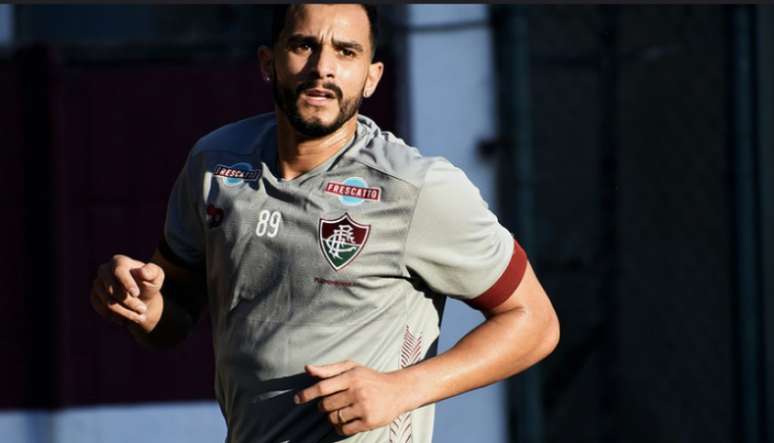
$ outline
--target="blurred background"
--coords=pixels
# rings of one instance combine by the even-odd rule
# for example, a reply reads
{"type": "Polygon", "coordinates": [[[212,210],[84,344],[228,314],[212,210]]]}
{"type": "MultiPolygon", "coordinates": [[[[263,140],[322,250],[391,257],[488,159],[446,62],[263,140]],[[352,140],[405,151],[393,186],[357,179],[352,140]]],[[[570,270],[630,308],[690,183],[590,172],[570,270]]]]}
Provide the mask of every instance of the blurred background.
{"type": "MultiPolygon", "coordinates": [[[[774,442],[774,70],[774,8],[766,5],[707,6],[397,5],[382,8],[382,32],[377,55],[386,65],[386,77],[361,111],[429,155],[444,155],[465,171],[506,226],[516,233],[561,317],[562,337],[558,350],[534,368],[505,382],[439,403],[434,441],[503,443],[582,442],[774,442]]],[[[0,300],[0,442],[222,442],[226,429],[213,395],[213,363],[207,319],[180,349],[154,353],[139,348],[126,333],[94,314],[87,295],[96,267],[116,252],[147,258],[159,242],[167,195],[189,149],[198,138],[223,124],[273,109],[269,88],[260,79],[255,55],[258,45],[269,41],[271,19],[266,6],[246,5],[0,5],[0,141],[9,210],[0,220],[4,237],[0,275],[5,294],[0,300]]],[[[483,318],[460,303],[448,303],[440,343],[443,351],[483,318]]]]}

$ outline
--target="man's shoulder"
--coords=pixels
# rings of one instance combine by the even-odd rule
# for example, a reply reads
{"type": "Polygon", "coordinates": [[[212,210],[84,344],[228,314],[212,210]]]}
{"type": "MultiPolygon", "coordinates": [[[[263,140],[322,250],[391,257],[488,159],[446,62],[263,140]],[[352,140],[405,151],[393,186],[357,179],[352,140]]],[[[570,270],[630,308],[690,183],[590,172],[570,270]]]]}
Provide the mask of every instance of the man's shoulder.
{"type": "Polygon", "coordinates": [[[436,156],[432,157],[422,155],[418,148],[408,145],[405,141],[388,131],[383,131],[371,120],[361,115],[358,119],[361,127],[365,132],[368,141],[362,148],[358,150],[353,159],[369,167],[394,178],[408,183],[417,188],[422,188],[429,171],[436,169],[441,165],[446,165],[450,164],[445,158],[436,156]]]}
{"type": "Polygon", "coordinates": [[[257,115],[227,124],[212,131],[200,138],[193,147],[191,154],[193,156],[203,153],[218,152],[240,155],[250,154],[260,147],[267,136],[271,134],[276,127],[276,115],[272,112],[257,115]]]}

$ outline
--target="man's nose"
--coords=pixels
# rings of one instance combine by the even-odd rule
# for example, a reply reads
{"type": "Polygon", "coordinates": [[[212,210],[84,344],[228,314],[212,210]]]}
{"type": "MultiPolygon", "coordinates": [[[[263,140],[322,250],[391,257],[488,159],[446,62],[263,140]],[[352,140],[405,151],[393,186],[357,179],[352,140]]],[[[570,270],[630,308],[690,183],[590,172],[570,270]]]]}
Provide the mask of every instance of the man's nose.
{"type": "Polygon", "coordinates": [[[336,64],[335,51],[324,46],[317,52],[316,57],[311,60],[312,64],[312,69],[321,79],[331,78],[335,78],[336,64]]]}

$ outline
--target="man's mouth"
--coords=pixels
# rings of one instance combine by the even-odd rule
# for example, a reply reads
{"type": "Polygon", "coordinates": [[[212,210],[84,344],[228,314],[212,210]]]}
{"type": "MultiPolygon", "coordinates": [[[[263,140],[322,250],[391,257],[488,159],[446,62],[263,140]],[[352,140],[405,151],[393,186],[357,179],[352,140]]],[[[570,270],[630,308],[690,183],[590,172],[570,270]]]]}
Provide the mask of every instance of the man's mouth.
{"type": "Polygon", "coordinates": [[[329,90],[321,88],[312,88],[304,90],[304,91],[301,93],[309,97],[316,98],[321,98],[332,99],[336,98],[335,93],[329,90]]]}
{"type": "Polygon", "coordinates": [[[302,91],[301,96],[302,100],[308,105],[315,106],[326,106],[334,102],[337,97],[335,93],[329,90],[321,88],[310,88],[302,91]]]}

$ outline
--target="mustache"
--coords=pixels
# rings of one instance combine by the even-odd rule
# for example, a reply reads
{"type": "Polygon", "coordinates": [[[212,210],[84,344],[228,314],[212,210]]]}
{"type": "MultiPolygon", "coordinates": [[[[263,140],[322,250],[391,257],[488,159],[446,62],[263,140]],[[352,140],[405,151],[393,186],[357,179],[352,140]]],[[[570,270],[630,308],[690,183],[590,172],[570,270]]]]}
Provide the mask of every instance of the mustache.
{"type": "Polygon", "coordinates": [[[326,82],[318,85],[316,81],[312,80],[307,81],[303,82],[296,87],[296,94],[297,96],[307,89],[320,88],[326,89],[335,94],[335,95],[340,102],[343,97],[343,93],[341,89],[335,84],[331,82],[326,82]]]}

